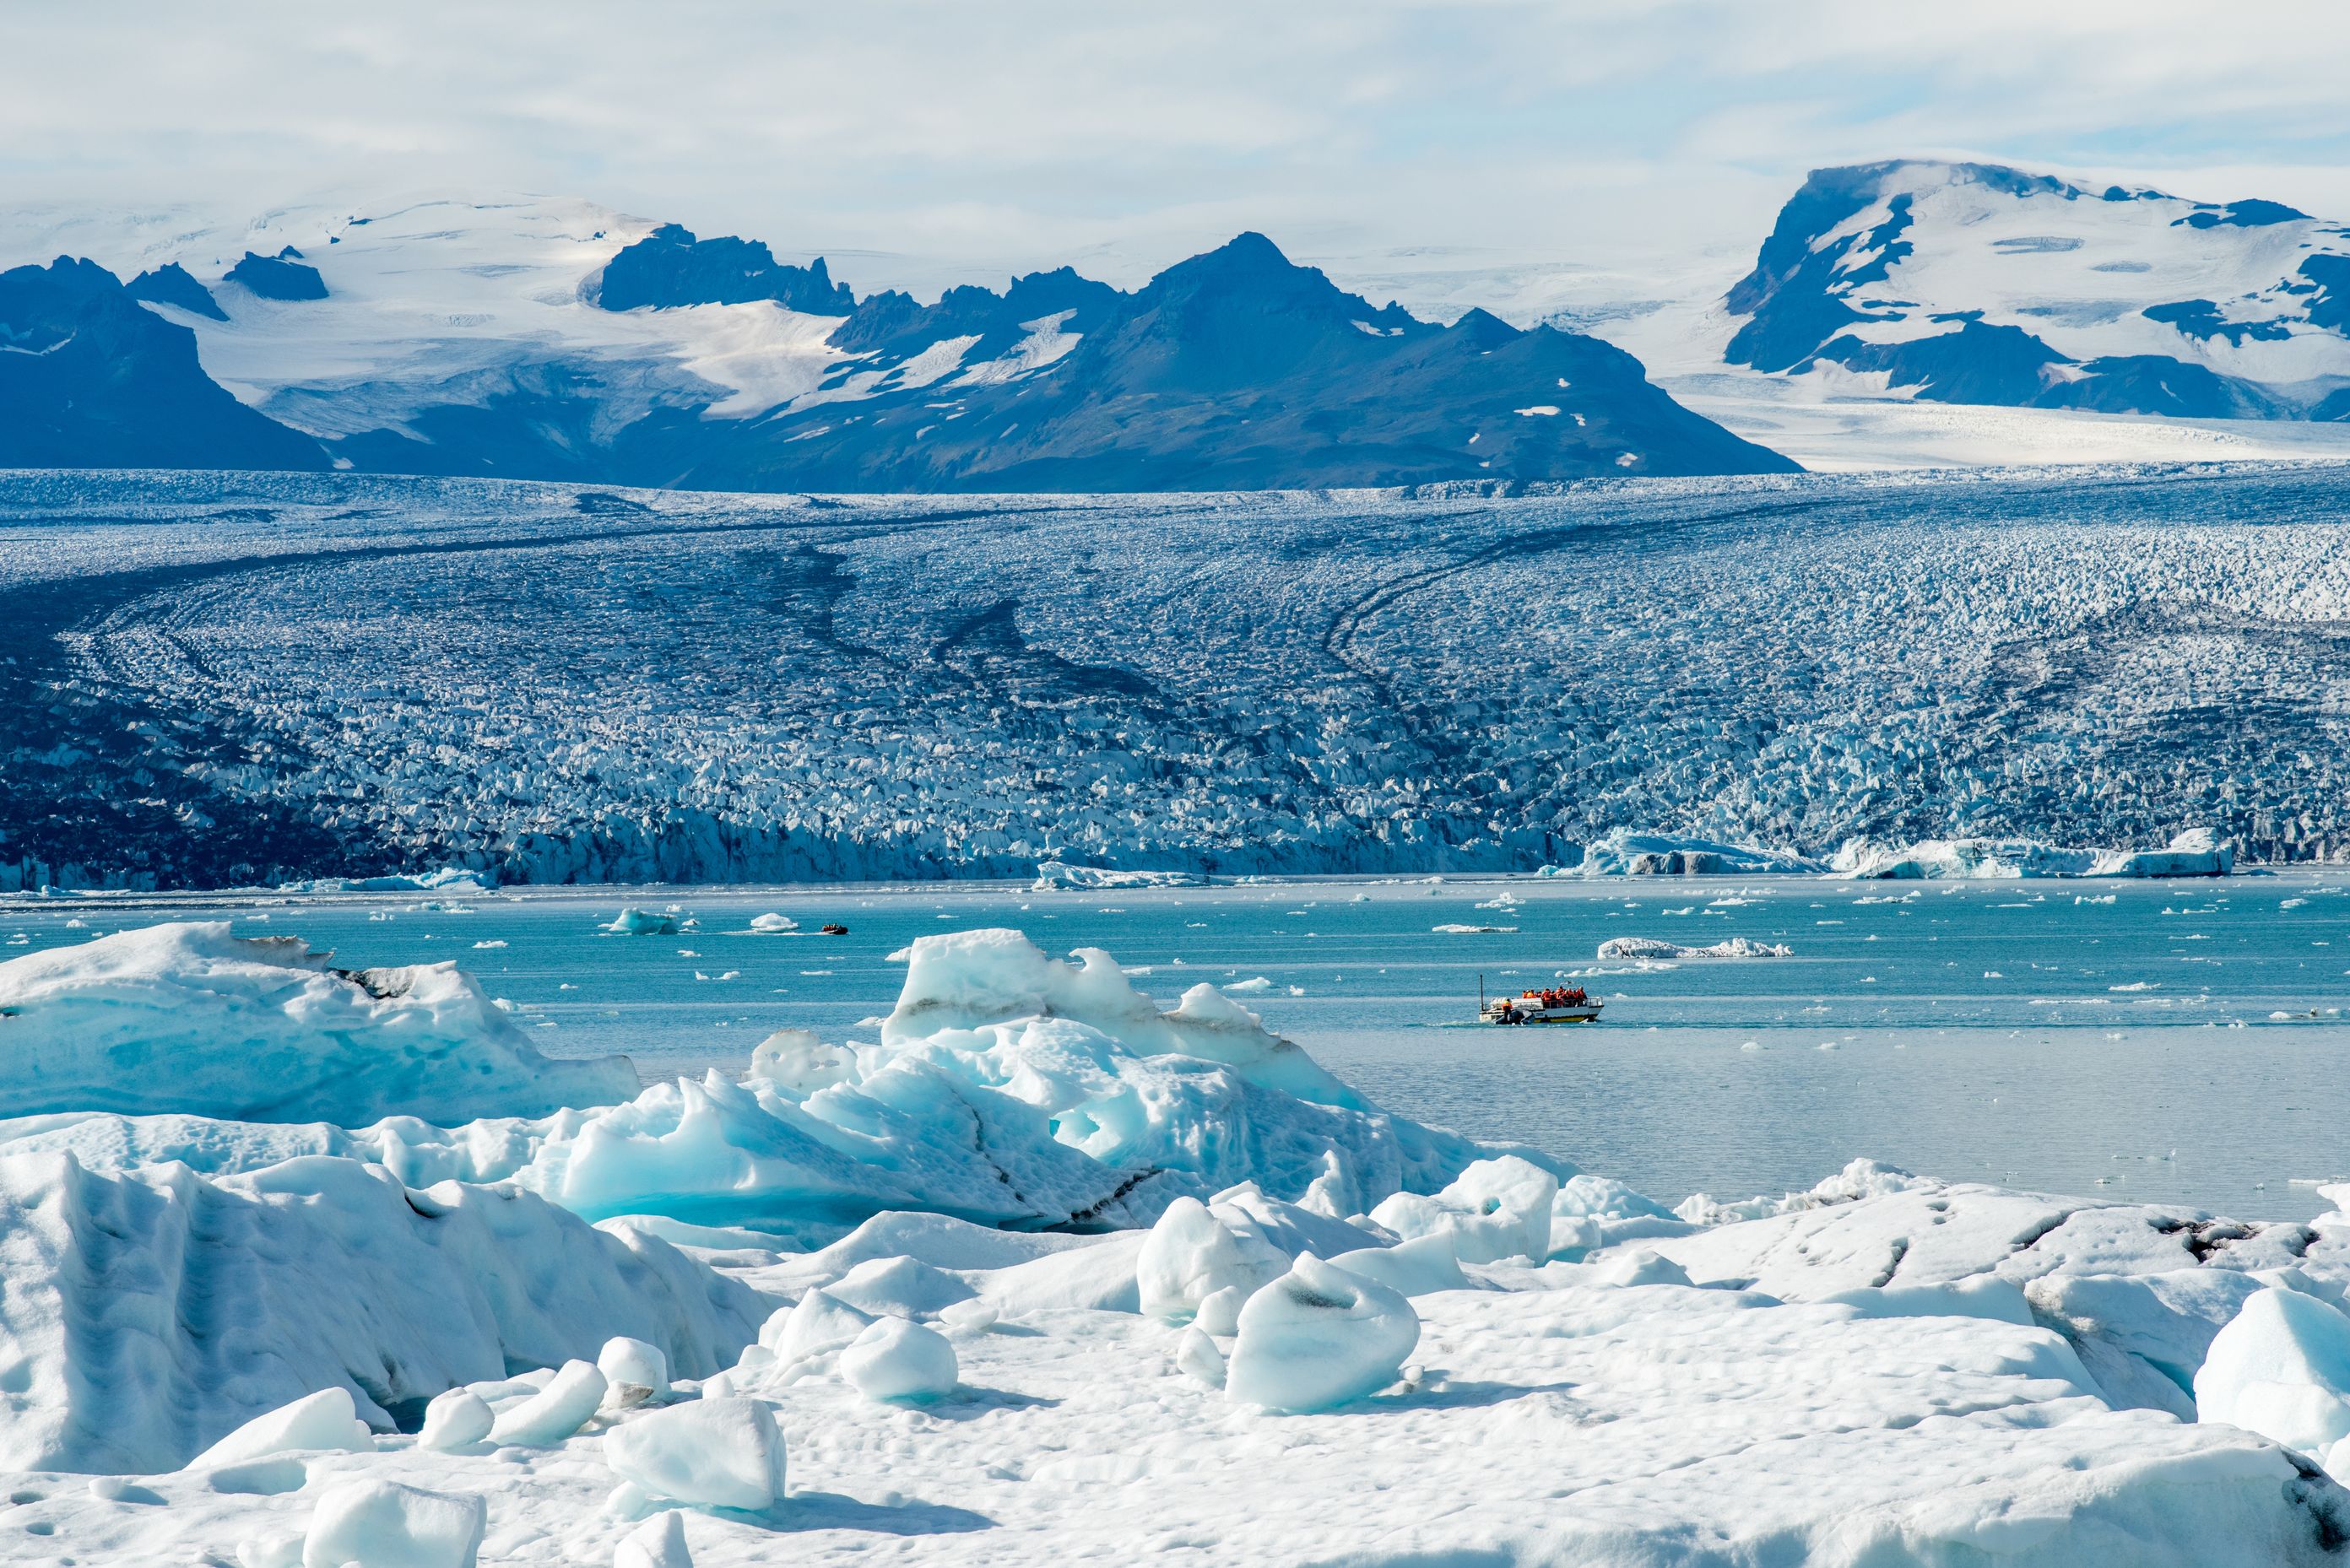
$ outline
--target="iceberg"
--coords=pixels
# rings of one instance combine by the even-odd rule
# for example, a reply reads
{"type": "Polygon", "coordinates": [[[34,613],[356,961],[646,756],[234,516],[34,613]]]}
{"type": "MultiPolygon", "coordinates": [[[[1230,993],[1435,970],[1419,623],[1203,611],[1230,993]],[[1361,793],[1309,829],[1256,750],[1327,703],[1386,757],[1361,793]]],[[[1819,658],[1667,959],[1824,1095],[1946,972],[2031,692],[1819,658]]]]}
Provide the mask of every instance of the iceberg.
{"type": "MultiPolygon", "coordinates": [[[[173,1159],[218,1176],[310,1154],[372,1160],[414,1189],[443,1181],[514,1183],[593,1220],[650,1214],[700,1226],[830,1225],[837,1235],[880,1210],[925,1209],[991,1224],[1149,1223],[1178,1195],[1204,1198],[1253,1179],[1275,1199],[1359,1214],[1397,1190],[1439,1189],[1488,1150],[1471,1140],[1381,1112],[1212,986],[1196,985],[1164,1012],[1097,949],[1055,961],[1013,930],[977,930],[923,937],[905,950],[906,981],[877,1039],[828,1046],[805,1032],[778,1032],[737,1079],[720,1071],[640,1086],[624,1062],[531,1064],[517,1031],[453,968],[389,971],[408,986],[380,998],[317,961],[286,971],[299,941],[262,939],[262,956],[279,965],[229,996],[240,1018],[291,985],[284,1030],[300,1042],[325,1041],[366,1070],[297,1102],[281,1081],[263,1105],[227,1103],[224,1116],[67,1112],[77,1100],[130,1098],[126,1110],[178,1111],[203,1103],[204,1085],[161,1079],[147,1104],[140,1085],[78,1090],[26,1077],[27,1109],[57,1108],[54,1117],[0,1124],[0,1149],[61,1151],[105,1168],[173,1159]],[[587,1092],[562,1095],[574,1107],[541,1116],[485,1114],[556,1096],[486,1073],[459,1107],[479,1113],[471,1122],[389,1115],[395,1093],[446,1056],[453,1075],[478,1062],[514,1062],[587,1092]],[[378,1036],[407,1046],[407,1055],[383,1052],[378,1036]],[[272,1127],[259,1117],[317,1116],[272,1127]],[[441,1011],[413,1017],[421,996],[441,1011]]],[[[155,1011],[119,1018],[120,1032],[224,1038],[186,1013],[155,1011]]],[[[407,1106],[447,1104],[463,1085],[426,1079],[407,1106]]],[[[0,1018],[0,1046],[41,1014],[0,1018]]],[[[250,1077],[233,1064],[223,1070],[234,1089],[250,1077]]]]}
{"type": "Polygon", "coordinates": [[[423,873],[402,873],[305,879],[281,884],[279,890],[292,893],[486,892],[499,886],[495,873],[490,871],[452,866],[423,873]]]}
{"type": "Polygon", "coordinates": [[[225,921],[165,924],[0,962],[0,1103],[18,1116],[45,1112],[192,1113],[243,1120],[364,1125],[396,1113],[447,1121],[608,1103],[637,1092],[637,1075],[622,1057],[564,1061],[541,1054],[470,977],[451,963],[358,971],[341,970],[295,937],[236,938],[225,921]]]}
{"type": "Polygon", "coordinates": [[[1830,864],[1836,875],[1854,879],[2002,879],[2044,877],[2100,877],[2141,878],[2224,877],[2233,872],[2234,853],[2208,827],[2180,831],[2161,849],[2067,848],[2029,838],[1933,838],[1898,846],[1855,839],[1839,848],[1830,864]]]}
{"type": "Polygon", "coordinates": [[[1098,867],[1050,860],[1039,864],[1032,887],[1035,891],[1128,889],[1201,885],[1201,878],[1193,873],[1160,870],[1131,870],[1098,867]]]}
{"type": "Polygon", "coordinates": [[[1638,938],[1617,938],[1601,942],[1596,950],[1597,960],[1687,960],[1791,957],[1794,950],[1787,945],[1761,942],[1743,937],[1735,937],[1707,946],[1683,946],[1658,939],[1638,938]]]}
{"type": "Polygon", "coordinates": [[[1634,876],[1808,875],[1825,869],[1821,862],[1789,851],[1764,846],[1616,828],[1585,848],[1580,864],[1557,874],[1578,877],[1634,876]]]}

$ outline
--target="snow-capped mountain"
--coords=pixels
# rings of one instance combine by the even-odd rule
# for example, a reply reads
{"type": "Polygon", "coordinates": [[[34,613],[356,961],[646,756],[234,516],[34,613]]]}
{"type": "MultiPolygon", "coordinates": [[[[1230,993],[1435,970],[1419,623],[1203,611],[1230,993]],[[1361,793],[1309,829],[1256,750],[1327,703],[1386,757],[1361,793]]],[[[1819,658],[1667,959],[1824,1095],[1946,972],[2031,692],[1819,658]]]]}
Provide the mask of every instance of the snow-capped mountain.
{"type": "MultiPolygon", "coordinates": [[[[16,407],[70,406],[74,416],[37,442],[0,434],[0,461],[16,464],[196,461],[135,443],[161,386],[184,401],[189,362],[269,421],[210,448],[219,464],[574,479],[705,488],[897,490],[1096,490],[1345,485],[1786,471],[1794,465],[1679,408],[1621,350],[1555,327],[1523,330],[1476,311],[1445,327],[1351,296],[1251,234],[1125,293],[1064,269],[1014,280],[1003,292],[960,286],[927,305],[895,290],[860,297],[825,265],[778,261],[764,244],[632,220],[583,202],[531,198],[487,204],[435,200],[287,212],[249,224],[19,220],[1,255],[72,257],[73,306],[151,317],[136,353],[114,356],[102,398],[30,352],[0,382],[16,407]]],[[[0,283],[0,331],[28,348],[73,337],[57,270],[26,265],[0,283]]]]}
{"type": "Polygon", "coordinates": [[[2203,418],[2350,419],[2350,230],[2271,201],[2194,202],[2139,188],[2086,189],[2062,179],[1995,165],[1898,161],[1814,171],[1783,209],[1752,272],[1732,288],[1725,304],[1740,323],[1725,351],[1728,362],[1773,373],[1851,372],[1882,389],[1929,400],[2203,418]]]}

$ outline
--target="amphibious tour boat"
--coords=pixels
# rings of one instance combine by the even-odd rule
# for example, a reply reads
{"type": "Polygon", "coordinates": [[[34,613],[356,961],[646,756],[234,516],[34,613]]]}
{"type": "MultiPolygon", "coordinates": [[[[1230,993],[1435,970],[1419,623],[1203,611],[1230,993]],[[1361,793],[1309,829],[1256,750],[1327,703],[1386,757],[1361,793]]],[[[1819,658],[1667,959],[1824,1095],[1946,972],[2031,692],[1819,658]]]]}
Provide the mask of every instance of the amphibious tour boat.
{"type": "Polygon", "coordinates": [[[1582,987],[1558,987],[1523,991],[1518,996],[1485,1001],[1481,977],[1479,1022],[1489,1024],[1508,1025],[1591,1023],[1598,1020],[1604,1003],[1590,998],[1582,987]]]}

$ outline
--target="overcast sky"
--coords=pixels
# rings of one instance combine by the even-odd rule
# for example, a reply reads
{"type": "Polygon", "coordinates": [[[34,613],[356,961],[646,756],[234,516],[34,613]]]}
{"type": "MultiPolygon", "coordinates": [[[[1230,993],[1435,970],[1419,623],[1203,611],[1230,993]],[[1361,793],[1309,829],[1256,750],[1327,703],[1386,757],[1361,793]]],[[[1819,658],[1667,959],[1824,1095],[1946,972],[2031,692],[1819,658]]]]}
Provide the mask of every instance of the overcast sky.
{"type": "MultiPolygon", "coordinates": [[[[2149,183],[2210,200],[2260,195],[2350,218],[2350,11],[2339,1],[2193,0],[1668,0],[1664,3],[1118,3],[533,4],[411,0],[366,9],[271,0],[220,5],[0,2],[0,199],[202,205],[245,212],[340,192],[538,190],[587,196],[638,214],[770,239],[783,254],[868,251],[977,267],[1085,258],[1117,281],[1253,226],[1303,256],[1373,258],[1418,247],[1455,247],[1462,260],[1540,258],[1634,269],[1669,255],[1751,250],[1806,168],[1901,154],[1964,155],[2149,183]]],[[[888,283],[889,260],[868,257],[855,282],[888,283]]]]}

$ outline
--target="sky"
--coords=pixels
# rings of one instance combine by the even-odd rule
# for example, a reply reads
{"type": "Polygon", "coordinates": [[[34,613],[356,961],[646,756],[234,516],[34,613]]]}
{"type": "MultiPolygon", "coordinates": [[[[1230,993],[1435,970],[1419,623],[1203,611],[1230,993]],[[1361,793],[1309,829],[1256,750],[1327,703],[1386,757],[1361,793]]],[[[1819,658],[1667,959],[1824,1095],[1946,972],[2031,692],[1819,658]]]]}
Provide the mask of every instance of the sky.
{"type": "Polygon", "coordinates": [[[1966,0],[1961,5],[1853,0],[1565,0],[1556,4],[1181,0],[1176,4],[827,0],[826,5],[409,0],[364,9],[260,0],[233,5],[0,1],[0,203],[178,205],[243,213],[340,193],[538,192],[584,196],[635,214],[767,239],[785,257],[826,252],[859,288],[979,276],[1066,261],[1122,285],[1249,227],[1338,271],[1534,265],[1620,275],[1746,261],[1808,168],[1899,155],[1974,157],[2221,200],[2260,195],[2350,218],[2350,6],[2268,0],[1966,0]]]}

